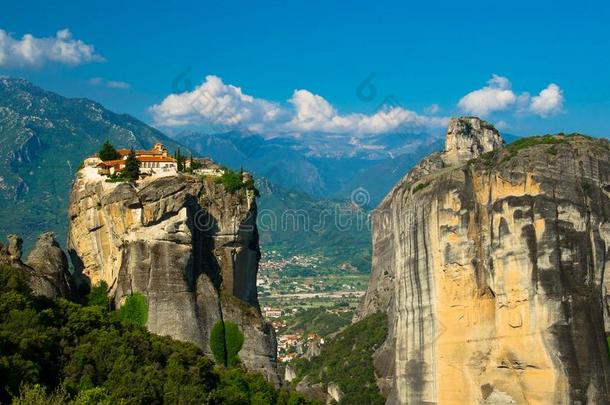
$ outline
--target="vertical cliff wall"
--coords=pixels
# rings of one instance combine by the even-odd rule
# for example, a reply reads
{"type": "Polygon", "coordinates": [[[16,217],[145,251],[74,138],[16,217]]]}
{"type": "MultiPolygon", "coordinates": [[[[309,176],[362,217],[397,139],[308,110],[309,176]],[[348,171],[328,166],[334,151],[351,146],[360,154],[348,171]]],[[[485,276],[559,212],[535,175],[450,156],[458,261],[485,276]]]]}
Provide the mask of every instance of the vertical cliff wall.
{"type": "Polygon", "coordinates": [[[448,124],[446,151],[427,157],[392,190],[373,214],[373,269],[370,286],[362,303],[358,317],[380,311],[389,313],[389,337],[375,355],[378,383],[391,404],[536,404],[610,404],[608,352],[603,321],[609,319],[607,311],[610,257],[610,142],[579,136],[536,137],[505,147],[494,127],[476,118],[459,118],[448,124]]]}
{"type": "Polygon", "coordinates": [[[261,316],[257,298],[256,279],[260,255],[256,222],[256,204],[252,190],[239,190],[233,194],[226,191],[223,185],[210,178],[180,175],[151,178],[134,185],[127,183],[108,183],[91,168],[87,167],[79,171],[73,186],[69,211],[69,249],[77,271],[93,285],[104,279],[110,287],[109,294],[118,308],[132,292],[144,293],[148,304],[148,329],[152,332],[192,342],[210,354],[209,335],[214,324],[221,319],[238,323],[245,336],[244,346],[240,353],[241,360],[249,370],[262,372],[271,382],[278,383],[276,367],[276,343],[273,329],[261,316]]]}

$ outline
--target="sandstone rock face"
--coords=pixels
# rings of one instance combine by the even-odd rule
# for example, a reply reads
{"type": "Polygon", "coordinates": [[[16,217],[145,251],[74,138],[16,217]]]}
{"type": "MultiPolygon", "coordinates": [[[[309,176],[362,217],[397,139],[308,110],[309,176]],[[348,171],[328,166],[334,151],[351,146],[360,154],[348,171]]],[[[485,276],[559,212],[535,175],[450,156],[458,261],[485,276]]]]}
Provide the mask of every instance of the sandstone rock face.
{"type": "Polygon", "coordinates": [[[33,289],[35,294],[51,297],[70,297],[74,292],[74,288],[71,275],[69,271],[68,261],[66,255],[61,249],[54,237],[54,233],[48,232],[39,236],[35,246],[28,256],[26,261],[26,265],[35,270],[38,275],[46,281],[38,288],[33,289]]]}
{"type": "Polygon", "coordinates": [[[297,377],[297,373],[295,368],[291,364],[287,364],[285,368],[284,379],[284,381],[289,382],[293,380],[297,377]]]}
{"type": "Polygon", "coordinates": [[[504,142],[498,132],[493,126],[486,122],[474,117],[465,117],[451,120],[448,126],[445,145],[445,152],[443,158],[448,164],[454,164],[477,157],[484,153],[489,152],[502,146],[504,142]]]}
{"type": "Polygon", "coordinates": [[[332,382],[328,384],[327,389],[327,393],[329,397],[329,398],[326,403],[339,403],[344,395],[337,383],[332,382]]]}
{"type": "Polygon", "coordinates": [[[323,387],[323,383],[312,383],[307,375],[296,385],[295,390],[300,393],[311,399],[317,400],[321,403],[326,403],[329,399],[328,393],[323,387]]]}
{"type": "Polygon", "coordinates": [[[22,255],[22,251],[23,241],[22,239],[15,235],[7,235],[8,244],[6,247],[6,251],[8,255],[11,260],[20,260],[22,255]]]}
{"type": "Polygon", "coordinates": [[[373,269],[370,287],[361,304],[359,318],[378,311],[389,312],[389,337],[375,355],[378,383],[389,404],[531,404],[610,404],[610,367],[604,331],[604,318],[608,329],[610,243],[610,143],[578,136],[556,136],[553,144],[536,144],[520,150],[504,148],[489,124],[468,119],[454,119],[449,126],[447,145],[484,145],[435,154],[425,159],[391,191],[373,214],[373,269]],[[493,148],[498,152],[471,162],[467,161],[493,148]]]}
{"type": "Polygon", "coordinates": [[[260,255],[256,222],[256,204],[252,191],[242,190],[232,195],[213,180],[180,175],[152,178],[133,185],[126,183],[107,183],[86,168],[78,173],[71,195],[68,245],[77,271],[92,284],[104,280],[110,288],[109,294],[118,308],[132,292],[144,293],[148,304],[148,328],[151,332],[194,343],[210,354],[209,335],[214,324],[221,319],[238,323],[245,336],[244,346],[239,355],[248,370],[261,372],[276,385],[279,381],[276,366],[276,343],[273,329],[261,316],[257,300],[256,279],[260,255]]]}
{"type": "Polygon", "coordinates": [[[20,269],[26,276],[30,287],[34,295],[56,298],[60,297],[69,298],[73,295],[74,291],[71,274],[69,272],[67,257],[56,242],[51,232],[40,235],[34,248],[31,252],[26,263],[21,262],[23,240],[15,235],[9,235],[7,238],[9,242],[5,248],[0,243],[0,263],[20,269]]]}
{"type": "Polygon", "coordinates": [[[307,360],[310,360],[320,355],[321,354],[321,350],[320,341],[317,339],[313,339],[309,344],[306,352],[304,356],[307,360]]]}

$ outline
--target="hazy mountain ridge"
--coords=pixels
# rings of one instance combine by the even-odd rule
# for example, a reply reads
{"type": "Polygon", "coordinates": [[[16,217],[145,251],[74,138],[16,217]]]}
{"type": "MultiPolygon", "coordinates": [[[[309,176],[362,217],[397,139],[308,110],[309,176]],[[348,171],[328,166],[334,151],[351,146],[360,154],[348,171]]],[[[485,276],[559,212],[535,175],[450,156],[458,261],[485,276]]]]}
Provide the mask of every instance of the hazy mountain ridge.
{"type": "Polygon", "coordinates": [[[354,189],[365,188],[369,194],[369,205],[375,206],[390,188],[420,159],[427,154],[442,148],[439,137],[433,134],[421,133],[409,134],[398,133],[355,137],[349,134],[309,134],[305,136],[293,136],[287,135],[268,137],[259,134],[243,133],[236,131],[219,134],[208,134],[189,131],[175,135],[175,139],[200,154],[208,156],[221,163],[235,167],[244,166],[258,176],[267,178],[272,182],[288,189],[296,189],[316,197],[329,198],[349,198],[354,189]],[[383,177],[378,176],[378,172],[383,172],[383,177]]]}

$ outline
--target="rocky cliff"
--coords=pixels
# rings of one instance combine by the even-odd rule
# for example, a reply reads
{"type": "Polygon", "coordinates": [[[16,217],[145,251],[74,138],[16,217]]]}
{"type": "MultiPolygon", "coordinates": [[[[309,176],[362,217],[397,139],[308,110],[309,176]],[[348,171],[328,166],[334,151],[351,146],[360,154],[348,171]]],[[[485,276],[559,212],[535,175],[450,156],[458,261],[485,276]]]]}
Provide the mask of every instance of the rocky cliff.
{"type": "Polygon", "coordinates": [[[5,246],[0,243],[0,265],[5,265],[13,267],[23,272],[34,295],[55,298],[61,297],[68,298],[73,297],[74,287],[66,256],[57,243],[52,233],[44,233],[38,237],[35,247],[30,253],[25,263],[22,260],[22,248],[23,240],[15,235],[7,236],[8,242],[5,246]]]}
{"type": "Polygon", "coordinates": [[[108,183],[91,168],[80,169],[73,186],[69,211],[69,249],[77,271],[93,285],[103,280],[109,285],[109,295],[119,308],[128,295],[138,291],[146,297],[148,305],[148,330],[194,343],[210,354],[209,335],[214,324],[220,320],[236,322],[245,335],[244,345],[239,355],[247,369],[264,373],[271,382],[278,383],[276,367],[276,343],[273,329],[261,316],[257,298],[256,279],[260,254],[256,224],[257,208],[252,190],[241,189],[234,193],[227,192],[222,184],[210,178],[180,175],[150,178],[135,185],[127,183],[108,183]]]}
{"type": "Polygon", "coordinates": [[[389,313],[389,336],[375,355],[378,383],[390,404],[531,404],[610,404],[610,368],[605,333],[609,328],[608,308],[610,280],[610,142],[577,135],[562,135],[527,138],[506,146],[492,125],[473,117],[453,119],[448,127],[445,151],[427,157],[393,188],[373,214],[373,266],[371,284],[362,302],[358,318],[376,312],[389,313]]]}

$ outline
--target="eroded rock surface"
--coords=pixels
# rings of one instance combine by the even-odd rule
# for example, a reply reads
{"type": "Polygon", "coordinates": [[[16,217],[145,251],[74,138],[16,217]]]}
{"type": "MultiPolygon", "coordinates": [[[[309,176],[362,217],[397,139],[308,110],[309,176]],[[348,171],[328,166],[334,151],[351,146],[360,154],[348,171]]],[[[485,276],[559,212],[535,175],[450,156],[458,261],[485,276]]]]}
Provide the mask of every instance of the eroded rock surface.
{"type": "Polygon", "coordinates": [[[449,122],[446,136],[445,149],[443,156],[443,160],[449,165],[455,164],[476,158],[485,153],[501,147],[504,143],[497,130],[490,124],[475,117],[465,117],[458,119],[454,119],[449,122]]]}
{"type": "Polygon", "coordinates": [[[117,184],[107,183],[92,172],[90,167],[79,171],[72,190],[70,209],[69,249],[77,269],[92,285],[104,280],[110,288],[109,294],[118,308],[133,291],[146,295],[148,306],[148,329],[155,333],[194,343],[210,354],[209,335],[214,324],[221,319],[238,323],[246,338],[239,356],[249,370],[261,372],[276,385],[279,380],[276,367],[276,343],[273,329],[261,316],[257,298],[256,279],[260,255],[256,222],[256,203],[251,190],[241,190],[232,195],[221,185],[210,179],[179,175],[149,179],[134,185],[126,183],[117,184]]]}
{"type": "Polygon", "coordinates": [[[48,232],[40,235],[34,248],[28,256],[26,263],[22,262],[22,239],[15,235],[8,235],[8,243],[5,247],[0,243],[0,264],[9,265],[22,271],[27,277],[29,286],[34,295],[56,298],[60,297],[69,298],[74,294],[74,288],[66,256],[55,240],[53,233],[48,232]]]}
{"type": "Polygon", "coordinates": [[[533,143],[522,148],[504,148],[497,132],[487,123],[471,118],[451,120],[447,137],[447,151],[427,157],[393,189],[376,210],[373,217],[373,268],[370,287],[361,305],[359,318],[378,311],[389,313],[389,336],[374,356],[379,385],[390,404],[538,404],[609,404],[610,367],[604,329],[608,330],[608,296],[610,261],[610,143],[581,136],[556,136],[554,141],[533,143]]]}

